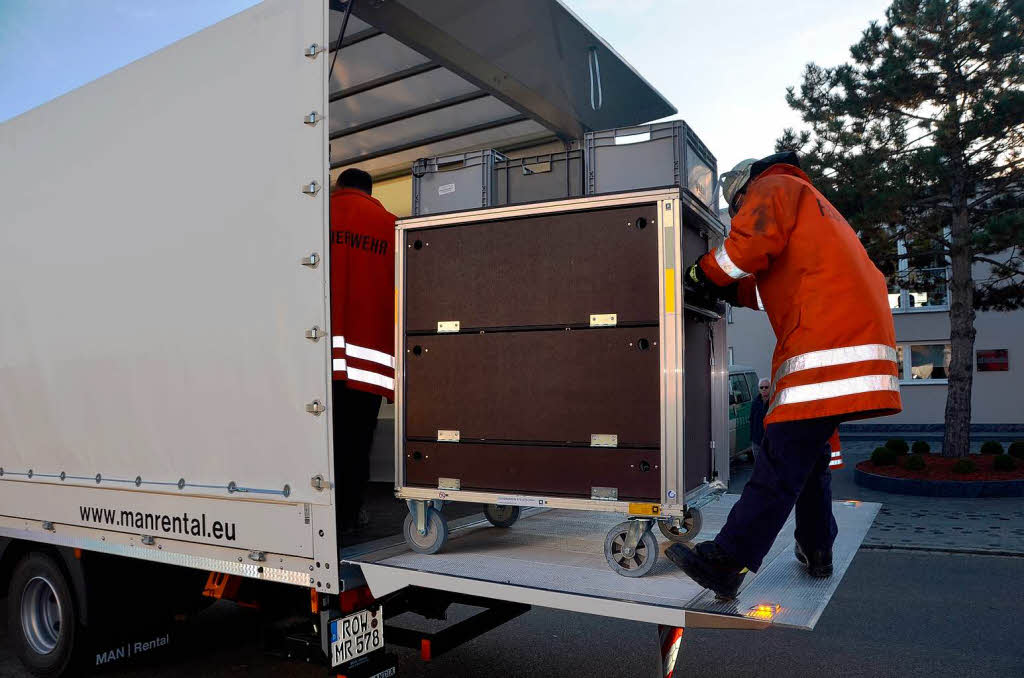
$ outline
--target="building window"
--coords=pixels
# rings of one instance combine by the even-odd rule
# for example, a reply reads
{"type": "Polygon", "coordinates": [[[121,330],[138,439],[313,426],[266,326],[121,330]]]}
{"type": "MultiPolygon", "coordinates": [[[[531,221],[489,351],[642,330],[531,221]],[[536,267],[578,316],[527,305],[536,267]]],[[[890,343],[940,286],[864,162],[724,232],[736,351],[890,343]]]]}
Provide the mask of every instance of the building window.
{"type": "Polygon", "coordinates": [[[734,348],[730,346],[727,350],[728,364],[730,366],[735,364],[734,357],[734,348]]]}
{"type": "Polygon", "coordinates": [[[890,307],[896,312],[904,312],[948,310],[948,270],[944,255],[935,243],[920,237],[908,236],[894,240],[897,254],[895,260],[888,259],[880,264],[880,270],[886,275],[890,307]]]}
{"type": "Polygon", "coordinates": [[[943,343],[933,343],[911,344],[897,345],[897,361],[900,378],[902,383],[947,383],[949,366],[951,359],[951,348],[949,344],[943,343]]]}

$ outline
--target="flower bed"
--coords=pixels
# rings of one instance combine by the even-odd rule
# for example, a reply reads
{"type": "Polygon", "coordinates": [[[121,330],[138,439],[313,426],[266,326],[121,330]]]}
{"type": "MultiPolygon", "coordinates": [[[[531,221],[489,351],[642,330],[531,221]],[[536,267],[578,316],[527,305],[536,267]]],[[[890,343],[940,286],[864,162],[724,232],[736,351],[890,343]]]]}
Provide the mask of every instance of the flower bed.
{"type": "Polygon", "coordinates": [[[959,459],[930,454],[921,454],[921,458],[926,462],[923,470],[912,470],[905,467],[902,460],[896,464],[878,465],[869,460],[857,464],[855,471],[855,482],[862,486],[881,491],[901,494],[955,497],[987,497],[1024,496],[1024,463],[1018,463],[1013,470],[996,471],[993,467],[995,455],[970,455],[976,469],[969,473],[959,473],[953,470],[959,459]]]}

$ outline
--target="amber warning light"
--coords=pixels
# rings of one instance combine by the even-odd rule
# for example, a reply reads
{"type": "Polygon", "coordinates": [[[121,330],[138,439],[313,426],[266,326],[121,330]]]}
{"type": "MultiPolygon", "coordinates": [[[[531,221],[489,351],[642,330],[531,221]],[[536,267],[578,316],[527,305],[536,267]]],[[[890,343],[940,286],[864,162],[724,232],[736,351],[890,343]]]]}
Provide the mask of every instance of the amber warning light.
{"type": "Polygon", "coordinates": [[[781,612],[782,608],[779,604],[760,604],[753,607],[747,612],[746,616],[755,619],[770,621],[778,614],[781,612]]]}

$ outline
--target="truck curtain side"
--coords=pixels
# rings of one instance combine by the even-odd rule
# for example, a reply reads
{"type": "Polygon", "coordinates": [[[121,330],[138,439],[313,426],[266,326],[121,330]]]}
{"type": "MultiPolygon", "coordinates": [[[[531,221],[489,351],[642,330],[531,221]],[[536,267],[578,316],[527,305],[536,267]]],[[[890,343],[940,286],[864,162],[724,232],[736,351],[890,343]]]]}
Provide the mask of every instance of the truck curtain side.
{"type": "Polygon", "coordinates": [[[328,6],[321,0],[269,0],[0,125],[0,200],[5,214],[0,232],[0,534],[338,591],[337,569],[316,571],[315,563],[336,559],[333,509],[328,342],[306,338],[309,331],[327,332],[327,126],[305,124],[305,115],[326,110],[328,55],[308,48],[327,43],[328,6]]]}

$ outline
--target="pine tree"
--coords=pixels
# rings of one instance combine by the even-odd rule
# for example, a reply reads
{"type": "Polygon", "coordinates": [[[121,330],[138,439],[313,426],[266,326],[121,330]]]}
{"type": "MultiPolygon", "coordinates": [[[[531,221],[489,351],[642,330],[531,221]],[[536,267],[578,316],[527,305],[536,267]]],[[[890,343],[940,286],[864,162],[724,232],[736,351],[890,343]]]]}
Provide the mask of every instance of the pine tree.
{"type": "Polygon", "coordinates": [[[802,131],[785,130],[776,147],[802,151],[812,178],[847,218],[882,271],[897,285],[911,282],[945,295],[948,267],[951,359],[949,365],[943,455],[966,456],[969,452],[976,310],[1010,311],[1024,306],[1024,0],[893,0],[883,23],[872,22],[850,49],[851,61],[832,68],[808,64],[799,91],[789,87],[786,99],[810,128],[802,131]],[[909,269],[900,274],[894,244],[898,238],[915,245],[905,256],[909,269]]]}

